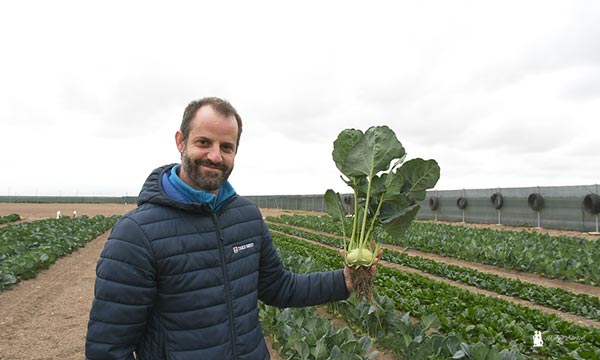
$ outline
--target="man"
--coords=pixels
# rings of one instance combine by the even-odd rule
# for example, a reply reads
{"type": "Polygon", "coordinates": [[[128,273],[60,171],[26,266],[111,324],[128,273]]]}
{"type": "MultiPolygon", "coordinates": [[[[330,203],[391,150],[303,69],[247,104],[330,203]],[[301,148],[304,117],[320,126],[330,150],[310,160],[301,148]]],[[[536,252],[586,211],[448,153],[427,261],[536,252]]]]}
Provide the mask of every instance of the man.
{"type": "Polygon", "coordinates": [[[353,285],[345,279],[344,270],[298,275],[285,270],[272,243],[272,239],[257,207],[246,199],[237,195],[228,180],[233,167],[242,129],[241,118],[231,104],[219,98],[206,98],[190,103],[185,110],[180,128],[175,137],[182,163],[163,166],[153,171],[147,179],[138,197],[138,208],[127,214],[115,225],[98,262],[94,301],[91,309],[86,340],[86,359],[270,359],[259,324],[257,300],[279,307],[308,306],[347,298],[353,285]]]}

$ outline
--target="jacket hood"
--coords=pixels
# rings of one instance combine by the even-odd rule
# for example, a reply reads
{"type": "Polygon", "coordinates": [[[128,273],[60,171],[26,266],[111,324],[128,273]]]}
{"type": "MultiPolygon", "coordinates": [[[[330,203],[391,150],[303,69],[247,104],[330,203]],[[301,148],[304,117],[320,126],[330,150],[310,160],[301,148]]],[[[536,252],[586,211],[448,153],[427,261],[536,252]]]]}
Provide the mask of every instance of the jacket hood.
{"type": "Polygon", "coordinates": [[[173,164],[165,165],[154,169],[146,179],[138,196],[137,205],[140,206],[146,203],[153,203],[158,204],[167,205],[165,202],[170,199],[166,195],[162,190],[160,182],[163,172],[167,171],[177,164],[173,164]]]}
{"type": "Polygon", "coordinates": [[[152,171],[145,181],[138,196],[137,205],[140,206],[147,203],[152,204],[171,207],[189,211],[203,211],[210,210],[208,206],[197,204],[180,202],[169,197],[164,191],[162,184],[163,174],[171,170],[171,169],[178,164],[174,163],[173,164],[165,165],[157,168],[152,171]]]}

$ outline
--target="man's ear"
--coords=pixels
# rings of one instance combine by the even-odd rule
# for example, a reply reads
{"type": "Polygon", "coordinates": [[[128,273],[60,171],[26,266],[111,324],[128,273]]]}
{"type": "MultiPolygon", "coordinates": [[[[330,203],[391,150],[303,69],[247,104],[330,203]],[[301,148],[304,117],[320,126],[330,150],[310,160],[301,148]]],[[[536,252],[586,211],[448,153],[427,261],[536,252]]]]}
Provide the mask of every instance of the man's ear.
{"type": "Polygon", "coordinates": [[[183,153],[185,149],[185,143],[183,133],[179,130],[178,130],[175,135],[175,139],[177,148],[181,155],[183,153]]]}

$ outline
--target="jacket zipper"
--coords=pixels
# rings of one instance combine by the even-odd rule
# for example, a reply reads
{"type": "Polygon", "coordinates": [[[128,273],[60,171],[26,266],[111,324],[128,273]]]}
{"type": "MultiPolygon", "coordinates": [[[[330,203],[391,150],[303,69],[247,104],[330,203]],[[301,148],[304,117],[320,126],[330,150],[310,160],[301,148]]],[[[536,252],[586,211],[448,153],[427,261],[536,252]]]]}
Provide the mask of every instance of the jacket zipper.
{"type": "Polygon", "coordinates": [[[233,310],[232,299],[226,265],[224,251],[225,251],[223,243],[224,243],[224,239],[222,237],[221,229],[219,220],[215,213],[211,212],[214,222],[216,226],[216,230],[219,240],[219,249],[222,267],[223,276],[224,282],[224,288],[226,297],[229,319],[231,325],[230,327],[232,343],[232,348],[234,359],[238,359],[237,348],[237,340],[235,332],[235,326],[233,310]]]}

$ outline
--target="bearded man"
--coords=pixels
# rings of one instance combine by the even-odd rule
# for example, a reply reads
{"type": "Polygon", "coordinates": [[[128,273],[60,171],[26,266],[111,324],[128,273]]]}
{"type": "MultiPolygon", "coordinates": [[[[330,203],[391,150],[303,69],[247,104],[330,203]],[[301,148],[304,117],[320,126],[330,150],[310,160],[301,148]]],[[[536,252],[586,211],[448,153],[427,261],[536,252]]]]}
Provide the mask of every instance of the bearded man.
{"type": "Polygon", "coordinates": [[[281,307],[295,307],[315,305],[348,298],[353,286],[347,279],[347,269],[307,274],[296,274],[284,269],[269,232],[256,205],[236,193],[228,179],[233,169],[242,130],[242,120],[233,106],[225,100],[211,97],[191,102],[185,109],[180,128],[175,135],[176,146],[181,156],[181,163],[159,167],[149,175],[138,197],[138,207],[122,217],[114,227],[97,264],[94,301],[91,308],[86,339],[86,359],[140,359],[144,360],[189,359],[270,359],[258,318],[258,299],[269,305],[281,307]]]}

